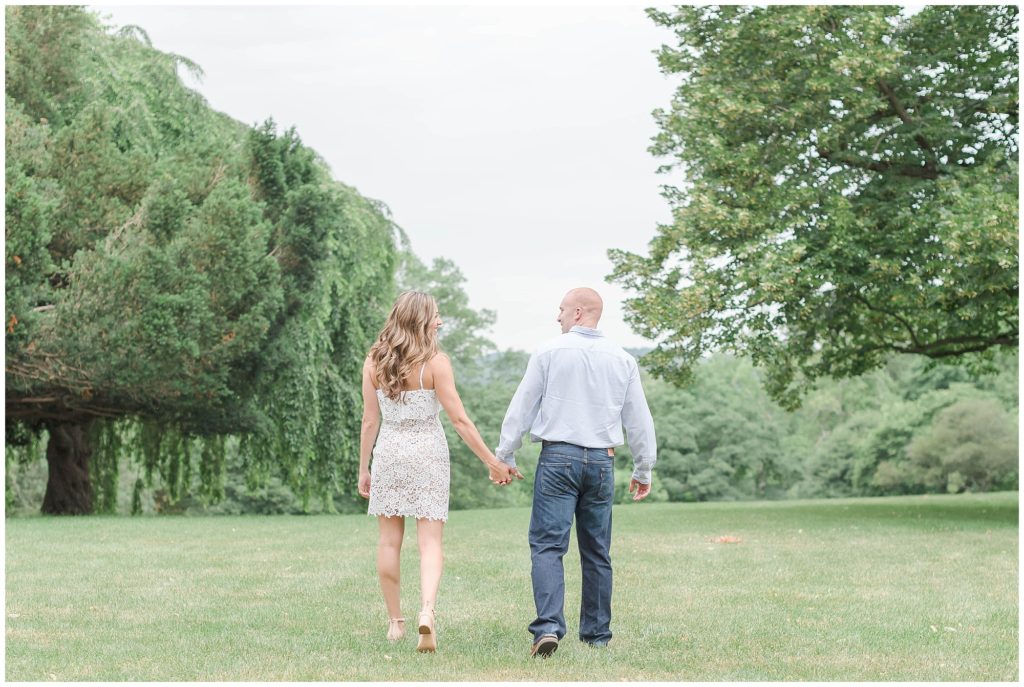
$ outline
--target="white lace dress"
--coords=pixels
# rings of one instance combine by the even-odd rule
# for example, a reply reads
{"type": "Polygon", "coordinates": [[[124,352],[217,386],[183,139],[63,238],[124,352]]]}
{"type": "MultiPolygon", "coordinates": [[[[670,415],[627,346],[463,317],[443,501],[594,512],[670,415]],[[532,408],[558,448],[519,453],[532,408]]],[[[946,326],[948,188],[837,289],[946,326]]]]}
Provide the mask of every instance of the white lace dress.
{"type": "Polygon", "coordinates": [[[444,432],[439,419],[440,405],[434,390],[422,389],[422,370],[420,379],[421,389],[403,392],[398,402],[388,398],[378,388],[377,395],[381,412],[381,427],[372,453],[370,494],[368,514],[376,516],[405,516],[446,521],[448,516],[450,481],[449,451],[444,432]]]}

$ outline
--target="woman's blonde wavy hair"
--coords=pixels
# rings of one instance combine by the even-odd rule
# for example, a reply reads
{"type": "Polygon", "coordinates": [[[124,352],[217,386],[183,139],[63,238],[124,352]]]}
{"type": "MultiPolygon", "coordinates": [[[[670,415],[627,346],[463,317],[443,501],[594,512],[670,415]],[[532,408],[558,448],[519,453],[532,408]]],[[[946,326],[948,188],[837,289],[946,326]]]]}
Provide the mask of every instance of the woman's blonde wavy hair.
{"type": "Polygon", "coordinates": [[[436,331],[432,326],[437,308],[436,300],[428,294],[415,291],[406,291],[398,297],[385,323],[368,355],[373,365],[376,386],[389,398],[399,401],[404,385],[404,381],[412,372],[431,359],[439,352],[436,331]]]}

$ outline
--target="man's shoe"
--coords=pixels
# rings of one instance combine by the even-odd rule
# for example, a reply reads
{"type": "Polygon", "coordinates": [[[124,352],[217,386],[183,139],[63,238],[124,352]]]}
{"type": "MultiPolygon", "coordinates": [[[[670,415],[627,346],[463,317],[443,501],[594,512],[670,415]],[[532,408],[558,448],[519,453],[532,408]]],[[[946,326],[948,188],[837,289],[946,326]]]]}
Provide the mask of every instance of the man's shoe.
{"type": "Polygon", "coordinates": [[[557,650],[559,643],[557,636],[550,634],[544,634],[532,647],[531,652],[531,656],[539,656],[546,659],[552,655],[557,650]]]}

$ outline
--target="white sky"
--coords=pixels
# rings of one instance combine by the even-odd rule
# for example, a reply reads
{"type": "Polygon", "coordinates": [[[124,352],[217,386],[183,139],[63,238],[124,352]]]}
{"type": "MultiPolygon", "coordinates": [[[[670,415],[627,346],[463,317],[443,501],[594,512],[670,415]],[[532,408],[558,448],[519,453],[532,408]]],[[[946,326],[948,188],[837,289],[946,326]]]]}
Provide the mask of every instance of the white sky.
{"type": "Polygon", "coordinates": [[[646,18],[641,5],[608,7],[164,6],[94,6],[110,25],[141,25],[159,50],[181,54],[200,64],[206,75],[197,87],[213,108],[251,125],[272,116],[281,128],[295,126],[300,137],[327,160],[336,178],[387,204],[425,263],[438,255],[450,258],[463,270],[472,307],[496,309],[498,320],[490,335],[500,348],[530,349],[559,332],[555,318],[560,297],[573,286],[593,286],[605,297],[605,311],[600,327],[622,346],[652,345],[629,330],[622,318],[623,290],[603,281],[612,268],[605,251],[613,247],[640,253],[670,213],[659,187],[675,179],[654,173],[659,162],[646,151],[657,129],[650,112],[669,103],[674,82],[660,73],[653,51],[673,36],[646,18]]]}

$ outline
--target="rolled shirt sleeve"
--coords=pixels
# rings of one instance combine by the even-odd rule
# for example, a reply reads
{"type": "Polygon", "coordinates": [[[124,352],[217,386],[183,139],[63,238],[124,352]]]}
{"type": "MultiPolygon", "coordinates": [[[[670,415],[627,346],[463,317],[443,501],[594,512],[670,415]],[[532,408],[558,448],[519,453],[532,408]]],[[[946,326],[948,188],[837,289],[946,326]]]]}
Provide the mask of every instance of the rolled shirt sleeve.
{"type": "Polygon", "coordinates": [[[642,484],[651,484],[652,470],[656,460],[656,440],[654,422],[640,380],[639,370],[635,370],[629,382],[621,415],[627,441],[634,458],[634,470],[631,478],[642,484]]]}
{"type": "Polygon", "coordinates": [[[528,363],[527,369],[511,401],[502,424],[499,442],[495,454],[498,459],[509,466],[515,468],[515,451],[521,447],[523,434],[530,429],[539,411],[544,389],[544,372],[542,363],[538,355],[532,355],[528,363]]]}

